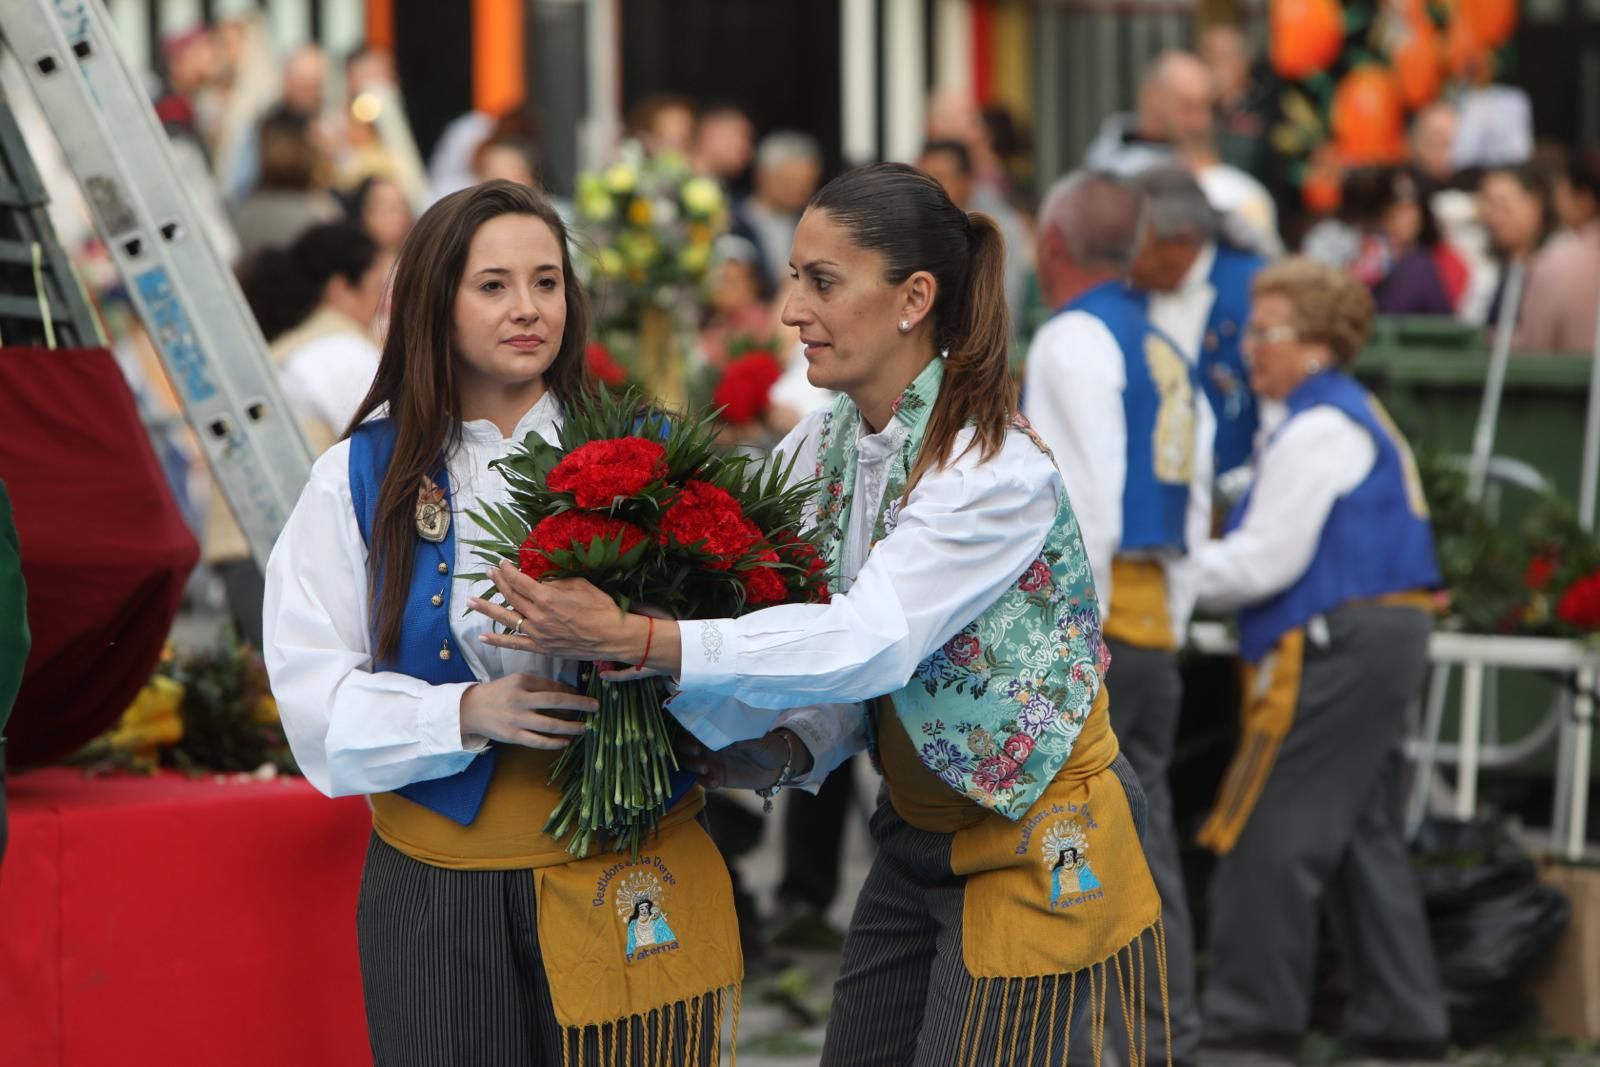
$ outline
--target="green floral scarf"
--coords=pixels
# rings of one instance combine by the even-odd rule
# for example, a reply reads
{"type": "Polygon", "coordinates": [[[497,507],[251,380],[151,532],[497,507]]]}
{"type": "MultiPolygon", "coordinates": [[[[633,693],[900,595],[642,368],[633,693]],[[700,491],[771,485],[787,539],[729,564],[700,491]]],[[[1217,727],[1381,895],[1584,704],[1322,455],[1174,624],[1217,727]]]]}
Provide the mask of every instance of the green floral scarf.
{"type": "MultiPolygon", "coordinates": [[[[1063,767],[1093,705],[1107,661],[1092,575],[1075,518],[1064,491],[1040,555],[996,601],[919,665],[906,689],[890,696],[925,765],[956,792],[1015,821],[1026,812],[1063,767]]],[[[832,588],[840,591],[842,557],[853,505],[861,415],[852,401],[841,395],[821,424],[816,475],[820,480],[813,516],[829,561],[832,588]]],[[[893,404],[894,417],[909,429],[893,457],[871,544],[892,534],[943,378],[943,360],[935,359],[893,404]]],[[[1026,434],[1047,455],[1048,449],[1019,414],[1012,431],[1026,434]]]]}

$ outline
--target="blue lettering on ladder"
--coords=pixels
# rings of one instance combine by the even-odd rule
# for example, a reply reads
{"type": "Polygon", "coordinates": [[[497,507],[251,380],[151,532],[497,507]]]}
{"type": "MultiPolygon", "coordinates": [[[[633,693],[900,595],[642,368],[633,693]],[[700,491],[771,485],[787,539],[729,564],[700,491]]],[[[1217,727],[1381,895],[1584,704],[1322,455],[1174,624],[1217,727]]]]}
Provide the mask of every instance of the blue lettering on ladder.
{"type": "Polygon", "coordinates": [[[88,35],[89,27],[88,4],[69,0],[56,0],[55,5],[58,19],[62,24],[70,43],[74,43],[88,35]],[[75,26],[71,20],[76,20],[75,26]]]}
{"type": "Polygon", "coordinates": [[[207,362],[188,319],[173,290],[169,276],[164,268],[156,268],[135,277],[135,284],[149,318],[147,324],[155,343],[167,356],[171,372],[176,382],[194,403],[216,396],[218,391],[208,374],[207,362]]]}

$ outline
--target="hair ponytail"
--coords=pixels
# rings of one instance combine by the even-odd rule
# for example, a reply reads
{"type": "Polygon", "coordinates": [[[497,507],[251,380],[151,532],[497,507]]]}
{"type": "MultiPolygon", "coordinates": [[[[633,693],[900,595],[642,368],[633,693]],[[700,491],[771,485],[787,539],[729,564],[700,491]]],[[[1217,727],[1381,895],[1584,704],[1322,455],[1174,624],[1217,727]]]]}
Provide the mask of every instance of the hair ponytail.
{"type": "Polygon", "coordinates": [[[980,460],[986,460],[999,452],[1016,409],[1016,391],[1009,364],[1010,324],[1004,289],[1005,248],[1003,237],[991,216],[976,212],[968,214],[970,259],[964,292],[940,321],[938,336],[942,358],[946,359],[945,380],[933,410],[918,458],[908,477],[908,489],[929,469],[950,462],[957,437],[967,425],[975,428],[969,448],[978,447],[980,460]]]}
{"type": "Polygon", "coordinates": [[[933,312],[935,345],[946,361],[945,376],[918,458],[908,477],[908,489],[929,469],[950,463],[957,438],[968,425],[976,431],[968,447],[976,446],[983,461],[999,452],[1016,408],[1016,390],[1009,371],[1010,324],[1004,296],[1004,241],[993,219],[981,213],[967,213],[958,208],[934,179],[900,163],[877,163],[845,173],[820,189],[809,205],[842,226],[856,245],[884,256],[886,281],[897,285],[919,270],[932,274],[938,284],[933,312]]]}

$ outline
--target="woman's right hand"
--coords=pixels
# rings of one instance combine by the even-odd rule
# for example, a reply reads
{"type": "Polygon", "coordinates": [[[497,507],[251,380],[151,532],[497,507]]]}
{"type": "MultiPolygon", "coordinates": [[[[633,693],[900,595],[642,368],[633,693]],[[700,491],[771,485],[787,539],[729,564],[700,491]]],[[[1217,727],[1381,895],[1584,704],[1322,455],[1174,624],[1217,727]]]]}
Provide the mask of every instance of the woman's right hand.
{"type": "Polygon", "coordinates": [[[514,673],[492,681],[471,686],[462,695],[460,713],[463,748],[474,748],[483,739],[547,750],[562,750],[587,728],[580,715],[598,711],[598,700],[578,693],[562,683],[527,673],[514,673]],[[562,713],[579,713],[576,718],[562,713]]]}

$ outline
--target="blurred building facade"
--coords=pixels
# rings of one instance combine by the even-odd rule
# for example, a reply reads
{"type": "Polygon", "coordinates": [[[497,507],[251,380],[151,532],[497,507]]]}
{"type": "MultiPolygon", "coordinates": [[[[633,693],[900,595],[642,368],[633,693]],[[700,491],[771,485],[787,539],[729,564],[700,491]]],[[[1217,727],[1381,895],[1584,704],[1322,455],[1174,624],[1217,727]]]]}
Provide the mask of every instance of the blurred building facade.
{"type": "MultiPolygon", "coordinates": [[[[336,61],[366,44],[393,50],[418,143],[425,155],[450,120],[472,109],[498,114],[526,99],[536,115],[546,180],[560,192],[576,170],[597,164],[617,141],[627,109],[652,92],[680,92],[701,103],[730,102],[747,108],[759,129],[803,128],[821,141],[830,171],[873,158],[913,159],[921,142],[930,90],[969,89],[980,104],[1000,104],[1032,135],[1031,156],[1037,173],[1053,177],[1077,161],[1104,115],[1132,107],[1140,70],[1162,48],[1190,46],[1197,18],[1242,18],[1264,44],[1267,0],[731,0],[180,0],[105,0],[123,46],[138,67],[156,68],[163,39],[203,23],[260,11],[280,52],[314,40],[336,61]]],[[[1600,4],[1593,0],[1526,0],[1514,45],[1523,58],[1506,80],[1529,91],[1540,136],[1572,144],[1600,142],[1600,4]]]]}

